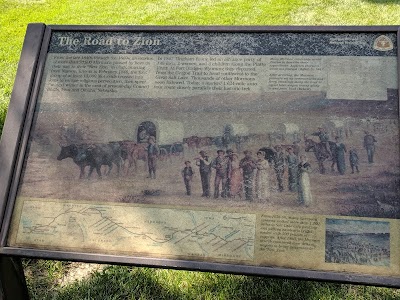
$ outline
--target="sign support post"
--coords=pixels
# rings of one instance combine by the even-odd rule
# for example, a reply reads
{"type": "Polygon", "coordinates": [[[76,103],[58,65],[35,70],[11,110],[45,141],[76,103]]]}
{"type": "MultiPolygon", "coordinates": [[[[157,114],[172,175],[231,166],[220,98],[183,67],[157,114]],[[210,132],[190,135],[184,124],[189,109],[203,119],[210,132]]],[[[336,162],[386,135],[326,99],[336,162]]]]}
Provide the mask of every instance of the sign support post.
{"type": "Polygon", "coordinates": [[[16,257],[0,256],[0,299],[3,300],[19,299],[24,300],[28,300],[29,296],[22,265],[20,258],[16,257]]]}

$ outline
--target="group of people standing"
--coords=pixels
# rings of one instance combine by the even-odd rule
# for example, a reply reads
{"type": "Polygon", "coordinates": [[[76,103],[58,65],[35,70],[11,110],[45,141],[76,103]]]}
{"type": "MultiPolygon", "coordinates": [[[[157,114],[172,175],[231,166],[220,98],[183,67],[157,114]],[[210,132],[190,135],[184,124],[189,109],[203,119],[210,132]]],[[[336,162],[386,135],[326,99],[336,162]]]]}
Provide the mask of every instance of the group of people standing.
{"type": "MultiPolygon", "coordinates": [[[[286,168],[288,171],[288,190],[292,192],[298,192],[298,199],[300,204],[309,205],[312,201],[309,176],[311,166],[304,154],[299,157],[295,155],[292,148],[288,148],[286,154],[280,145],[276,149],[275,159],[270,163],[266,158],[266,153],[258,150],[256,158],[253,158],[251,151],[247,150],[243,152],[244,156],[241,160],[238,155],[231,150],[218,150],[215,158],[210,158],[205,150],[201,150],[196,160],[196,165],[198,166],[202,185],[202,197],[211,197],[211,178],[212,170],[215,170],[213,197],[232,198],[244,198],[247,200],[267,201],[270,196],[270,191],[271,173],[275,173],[277,179],[279,192],[284,191],[284,175],[286,168]]],[[[187,195],[191,195],[191,184],[194,173],[190,161],[186,161],[182,174],[184,181],[187,195]]]]}
{"type": "MultiPolygon", "coordinates": [[[[346,170],[346,156],[347,149],[345,145],[337,135],[335,138],[335,142],[331,142],[329,140],[329,136],[325,130],[321,127],[319,127],[317,132],[310,134],[313,136],[319,136],[320,142],[325,148],[328,154],[331,158],[334,163],[336,163],[337,169],[340,175],[344,175],[346,170]],[[331,148],[331,143],[334,145],[331,148]]],[[[375,145],[377,141],[374,136],[367,131],[365,131],[365,137],[364,135],[363,145],[366,150],[369,164],[374,163],[375,145]]],[[[359,158],[357,150],[353,147],[350,147],[349,154],[349,161],[352,172],[350,173],[354,174],[355,172],[359,173],[359,158]]]]}
{"type": "MultiPolygon", "coordinates": [[[[281,145],[277,145],[274,150],[273,160],[268,161],[265,152],[261,150],[257,152],[257,157],[253,158],[251,150],[243,151],[244,157],[239,160],[239,155],[231,150],[218,150],[215,158],[210,158],[205,150],[200,151],[195,163],[199,170],[202,188],[202,197],[211,197],[211,178],[212,170],[215,170],[213,197],[231,198],[242,197],[248,200],[266,201],[270,196],[270,182],[272,182],[271,174],[275,173],[278,192],[283,192],[285,188],[284,179],[287,171],[287,188],[289,192],[298,192],[298,203],[308,206],[312,203],[309,174],[311,170],[311,166],[305,155],[296,156],[292,147],[284,149],[281,145]]],[[[339,174],[344,175],[346,167],[345,160],[346,146],[341,142],[339,137],[335,138],[334,147],[330,147],[329,135],[320,127],[318,132],[311,134],[319,137],[322,145],[324,145],[329,154],[336,163],[339,174]]],[[[157,156],[159,151],[154,137],[149,137],[147,150],[148,160],[149,178],[155,179],[157,156]]],[[[191,165],[191,161],[186,161],[185,166],[181,171],[185,186],[187,195],[191,195],[191,188],[194,171],[191,165]]],[[[367,151],[368,163],[373,163],[376,139],[373,135],[365,131],[364,146],[367,151]]],[[[355,148],[350,148],[349,159],[352,172],[359,172],[358,163],[358,155],[355,148]]]]}

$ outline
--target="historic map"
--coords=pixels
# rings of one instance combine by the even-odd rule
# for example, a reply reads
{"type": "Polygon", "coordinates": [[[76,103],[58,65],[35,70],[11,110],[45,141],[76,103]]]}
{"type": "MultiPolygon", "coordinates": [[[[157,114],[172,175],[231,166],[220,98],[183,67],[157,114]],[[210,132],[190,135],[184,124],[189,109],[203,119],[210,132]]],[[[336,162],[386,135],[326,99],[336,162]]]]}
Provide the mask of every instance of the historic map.
{"type": "Polygon", "coordinates": [[[68,245],[72,248],[79,248],[83,247],[93,250],[112,251],[124,249],[124,252],[203,257],[241,260],[252,260],[254,255],[255,215],[251,214],[225,213],[204,211],[134,207],[111,205],[64,203],[59,201],[25,200],[22,210],[21,219],[16,239],[17,244],[34,244],[56,248],[68,245]]]}

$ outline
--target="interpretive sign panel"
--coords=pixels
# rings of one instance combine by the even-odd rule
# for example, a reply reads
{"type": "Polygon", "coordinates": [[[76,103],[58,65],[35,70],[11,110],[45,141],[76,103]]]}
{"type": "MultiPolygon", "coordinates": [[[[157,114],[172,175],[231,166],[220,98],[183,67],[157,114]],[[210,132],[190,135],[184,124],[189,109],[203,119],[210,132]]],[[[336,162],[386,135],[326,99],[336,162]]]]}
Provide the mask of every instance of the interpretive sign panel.
{"type": "Polygon", "coordinates": [[[20,123],[22,134],[17,141],[21,146],[9,175],[12,180],[5,201],[1,254],[162,266],[238,273],[336,280],[394,286],[400,286],[400,194],[398,36],[398,27],[269,28],[265,27],[228,28],[132,27],[89,27],[47,26],[43,36],[42,47],[34,74],[25,118],[20,123]]]}

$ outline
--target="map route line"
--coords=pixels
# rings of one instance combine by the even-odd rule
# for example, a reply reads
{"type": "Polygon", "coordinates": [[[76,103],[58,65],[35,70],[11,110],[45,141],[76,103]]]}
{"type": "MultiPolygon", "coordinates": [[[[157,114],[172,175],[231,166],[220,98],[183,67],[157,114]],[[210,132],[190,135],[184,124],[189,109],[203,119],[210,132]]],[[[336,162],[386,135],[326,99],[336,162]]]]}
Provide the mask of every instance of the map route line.
{"type": "Polygon", "coordinates": [[[99,220],[98,221],[91,225],[90,224],[91,228],[93,226],[97,226],[107,221],[105,218],[103,218],[99,220]]]}
{"type": "Polygon", "coordinates": [[[224,240],[224,243],[218,247],[214,249],[216,250],[215,251],[219,250],[220,249],[229,243],[229,242],[224,240]]]}
{"type": "MultiPolygon", "coordinates": [[[[220,249],[225,246],[229,244],[231,244],[238,241],[243,240],[241,239],[234,239],[236,240],[228,241],[225,240],[225,243],[221,245],[217,248],[214,249],[215,251],[220,249]]],[[[245,245],[251,242],[249,241],[244,241],[244,243],[238,247],[233,250],[235,250],[239,249],[245,245]]]]}
{"type": "Polygon", "coordinates": [[[225,220],[239,220],[248,221],[248,218],[246,217],[229,217],[226,215],[224,215],[223,218],[225,220]]]}
{"type": "MultiPolygon", "coordinates": [[[[214,240],[219,239],[217,238],[223,239],[217,236],[213,236],[215,237],[206,243],[208,244],[214,242],[214,240]]],[[[217,243],[218,243],[218,242],[217,241],[217,243]]]]}
{"type": "Polygon", "coordinates": [[[236,234],[240,232],[240,230],[236,230],[234,231],[229,234],[225,236],[225,239],[227,239],[236,234]]]}
{"type": "Polygon", "coordinates": [[[35,200],[28,201],[23,208],[20,225],[20,232],[17,236],[18,243],[23,244],[39,243],[40,245],[61,247],[65,245],[85,244],[96,245],[100,248],[116,250],[132,247],[133,251],[141,252],[150,250],[163,255],[170,252],[179,255],[198,255],[215,258],[235,253],[235,257],[246,260],[253,259],[254,253],[254,229],[256,219],[254,214],[246,214],[232,213],[231,215],[199,210],[183,210],[172,208],[165,208],[160,212],[159,208],[124,207],[108,205],[64,202],[39,203],[35,200]],[[43,239],[38,239],[43,235],[43,239]]]}
{"type": "Polygon", "coordinates": [[[41,225],[37,225],[29,228],[25,227],[24,228],[24,232],[27,233],[34,233],[51,234],[55,234],[50,232],[50,229],[54,229],[53,230],[57,227],[55,226],[41,225]]]}
{"type": "Polygon", "coordinates": [[[238,250],[248,244],[250,242],[244,242],[244,243],[237,247],[238,248],[233,249],[234,251],[238,250]]]}
{"type": "Polygon", "coordinates": [[[208,255],[210,255],[210,251],[207,250],[202,243],[200,243],[197,241],[196,243],[199,248],[205,253],[208,255]]]}
{"type": "MultiPolygon", "coordinates": [[[[205,224],[204,222],[198,225],[194,228],[189,231],[191,232],[179,240],[174,243],[176,244],[180,242],[193,234],[196,229],[201,226],[205,224]]],[[[210,225],[207,225],[203,228],[202,229],[208,228],[207,227],[210,225]]],[[[199,229],[197,232],[200,231],[199,229]]]]}
{"type": "MultiPolygon", "coordinates": [[[[97,222],[92,225],[93,226],[97,223],[103,223],[102,221],[106,222],[108,221],[113,223],[117,226],[125,230],[130,233],[148,238],[154,242],[161,243],[165,243],[173,240],[175,234],[183,231],[177,230],[170,234],[170,238],[162,240],[157,240],[146,234],[140,234],[133,232],[129,230],[125,227],[107,217],[103,215],[102,211],[96,208],[88,208],[94,210],[98,212],[103,219],[97,222]]],[[[224,240],[225,244],[219,247],[213,250],[215,251],[221,248],[226,244],[229,243],[235,242],[242,239],[236,239],[231,241],[227,241],[226,239],[241,231],[237,230],[225,236],[225,239],[212,233],[205,234],[207,233],[202,234],[206,237],[210,235],[221,240],[211,246],[215,246],[224,240]]],[[[204,230],[210,225],[206,225],[204,222],[191,229],[190,228],[190,233],[173,243],[177,244],[191,236],[194,233],[201,236],[200,231],[204,230]]],[[[241,216],[241,218],[229,218],[232,219],[248,219],[241,216]]],[[[224,226],[222,228],[230,229],[233,230],[233,228],[224,226]]],[[[116,227],[108,233],[110,233],[116,230],[118,228],[116,227]]],[[[228,219],[225,214],[224,220],[228,219]]],[[[249,243],[249,241],[246,241],[245,244],[249,243]]],[[[106,228],[106,226],[102,228],[106,228]]]]}
{"type": "Polygon", "coordinates": [[[214,246],[215,246],[219,244],[220,243],[226,241],[222,238],[217,236],[216,237],[216,238],[220,239],[211,245],[214,246]]]}
{"type": "Polygon", "coordinates": [[[34,227],[40,228],[38,227],[47,227],[56,228],[56,226],[52,226],[50,225],[56,221],[56,219],[65,214],[70,213],[70,208],[68,212],[68,210],[63,212],[58,215],[54,217],[45,217],[43,218],[52,219],[52,220],[50,223],[46,224],[38,224],[34,227]]]}
{"type": "Polygon", "coordinates": [[[23,227],[25,228],[23,229],[28,231],[28,233],[42,232],[40,233],[54,234],[49,232],[51,228],[53,230],[57,228],[57,226],[51,226],[51,224],[55,222],[57,219],[58,218],[63,215],[71,212],[69,208],[67,211],[65,211],[54,217],[45,217],[43,218],[52,219],[52,220],[50,223],[46,224],[38,224],[33,226],[28,229],[27,227],[23,227]]]}
{"type": "MultiPolygon", "coordinates": [[[[118,228],[120,228],[126,231],[131,234],[138,236],[143,236],[157,243],[166,243],[173,240],[175,234],[182,231],[178,230],[170,234],[171,238],[167,239],[153,239],[150,235],[146,234],[133,232],[124,226],[114,221],[108,217],[104,216],[103,211],[94,207],[90,207],[83,210],[74,211],[70,208],[55,217],[52,217],[53,220],[47,225],[40,225],[46,227],[55,221],[59,217],[68,213],[76,213],[82,215],[92,215],[97,214],[102,218],[90,226],[95,228],[100,231],[104,231],[104,234],[109,234],[114,231],[118,228]],[[104,230],[109,227],[111,223],[115,228],[108,232],[104,230]],[[99,228],[102,224],[107,223],[107,225],[99,228]],[[87,212],[91,210],[95,212],[87,212]]],[[[208,225],[205,226],[196,231],[199,227],[204,225],[206,223],[202,223],[195,227],[196,228],[191,229],[189,234],[174,243],[176,244],[185,239],[194,233],[198,234],[200,231],[205,229],[208,225]]],[[[34,230],[31,231],[34,232],[34,230]]]]}

